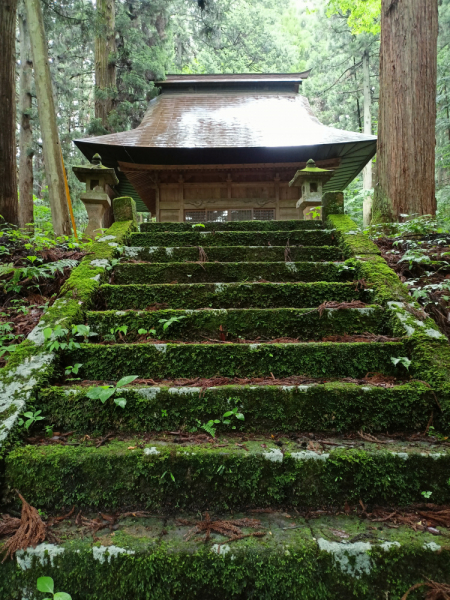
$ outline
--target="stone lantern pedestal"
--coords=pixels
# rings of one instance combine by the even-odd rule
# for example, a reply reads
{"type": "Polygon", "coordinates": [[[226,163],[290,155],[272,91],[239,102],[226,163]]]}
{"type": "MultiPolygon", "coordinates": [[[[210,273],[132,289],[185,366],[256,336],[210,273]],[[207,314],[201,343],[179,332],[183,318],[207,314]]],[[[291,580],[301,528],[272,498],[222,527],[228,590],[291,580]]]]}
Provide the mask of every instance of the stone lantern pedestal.
{"type": "Polygon", "coordinates": [[[106,191],[106,185],[112,186],[118,184],[118,179],[113,168],[104,167],[101,163],[101,158],[97,153],[92,159],[91,165],[73,167],[73,171],[79,180],[86,183],[86,192],[79,196],[86,208],[89,220],[88,225],[84,233],[84,237],[93,239],[96,235],[100,234],[103,227],[103,218],[107,209],[111,206],[111,201],[106,191]]]}
{"type": "Polygon", "coordinates": [[[306,168],[297,171],[293,179],[289,183],[289,187],[300,187],[300,197],[296,205],[300,212],[299,220],[310,220],[314,218],[310,213],[311,209],[318,208],[321,216],[323,186],[332,178],[333,171],[322,169],[317,167],[314,161],[311,158],[307,163],[306,168]]]}

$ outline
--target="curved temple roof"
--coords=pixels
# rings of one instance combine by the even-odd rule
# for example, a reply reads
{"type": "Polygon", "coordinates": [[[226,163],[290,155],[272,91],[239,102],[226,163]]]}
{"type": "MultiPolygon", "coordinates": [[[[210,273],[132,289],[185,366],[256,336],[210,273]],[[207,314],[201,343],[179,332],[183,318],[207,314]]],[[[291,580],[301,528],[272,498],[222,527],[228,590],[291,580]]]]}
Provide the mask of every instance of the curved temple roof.
{"type": "Polygon", "coordinates": [[[250,163],[303,162],[311,158],[317,161],[340,157],[340,165],[327,185],[326,189],[343,189],[362,169],[376,152],[376,137],[333,128],[321,124],[314,115],[307,99],[296,92],[297,84],[309,74],[244,76],[173,76],[161,84],[164,92],[150,103],[141,125],[134,130],[74,141],[89,160],[95,152],[99,152],[105,165],[116,166],[119,161],[153,165],[222,164],[250,163]]]}

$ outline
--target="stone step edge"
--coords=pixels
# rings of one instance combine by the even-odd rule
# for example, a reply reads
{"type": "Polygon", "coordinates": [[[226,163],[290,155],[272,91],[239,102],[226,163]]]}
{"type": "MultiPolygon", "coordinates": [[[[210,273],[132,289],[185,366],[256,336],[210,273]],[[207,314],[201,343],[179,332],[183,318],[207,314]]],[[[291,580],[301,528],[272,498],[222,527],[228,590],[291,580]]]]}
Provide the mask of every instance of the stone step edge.
{"type": "MultiPolygon", "coordinates": [[[[252,597],[256,588],[265,600],[348,600],[351,596],[363,600],[385,600],[386,596],[399,598],[412,586],[425,580],[422,573],[426,564],[426,575],[434,581],[442,582],[450,580],[450,568],[442,537],[434,537],[428,532],[416,532],[403,526],[398,529],[381,528],[374,531],[371,523],[353,517],[327,516],[305,520],[294,512],[275,512],[269,513],[210,514],[211,519],[255,519],[261,523],[259,530],[266,534],[261,537],[249,537],[231,542],[228,538],[213,531],[208,542],[203,542],[205,535],[193,535],[194,525],[206,516],[180,512],[169,517],[121,518],[117,532],[111,532],[108,527],[97,532],[95,541],[90,533],[79,533],[71,523],[63,522],[55,531],[61,530],[69,539],[57,544],[44,543],[17,552],[15,559],[0,565],[0,596],[4,598],[35,598],[37,578],[43,575],[54,578],[56,590],[70,593],[73,600],[85,598],[86,586],[94,597],[121,600],[127,596],[139,598],[143,589],[153,589],[162,599],[187,600],[202,598],[232,600],[252,597]]],[[[252,536],[259,528],[241,527],[242,533],[252,536]]]]}
{"type": "Polygon", "coordinates": [[[445,431],[448,421],[447,413],[443,416],[436,406],[436,398],[444,409],[448,406],[448,399],[421,382],[408,383],[389,388],[335,381],[321,384],[281,385],[221,385],[206,388],[168,385],[142,386],[131,385],[120,389],[120,393],[101,404],[99,400],[92,400],[85,395],[94,385],[87,387],[72,385],[47,387],[40,390],[38,396],[38,407],[46,418],[45,424],[53,423],[54,431],[97,432],[103,436],[112,431],[121,432],[198,430],[211,419],[221,419],[226,412],[237,407],[244,417],[244,421],[233,417],[229,425],[221,423],[217,429],[220,433],[233,431],[270,433],[315,432],[341,433],[362,430],[373,433],[425,431],[431,414],[436,431],[445,431]],[[126,399],[126,406],[122,409],[113,402],[118,395],[126,399]]]}
{"type": "Polygon", "coordinates": [[[224,343],[212,344],[184,343],[148,343],[104,345],[98,344],[81,344],[80,348],[65,350],[63,354],[64,363],[70,365],[81,363],[80,376],[86,379],[115,379],[130,375],[137,375],[142,378],[164,379],[223,376],[228,377],[253,377],[262,376],[287,377],[293,375],[301,375],[317,378],[326,375],[331,378],[353,377],[362,378],[369,372],[382,372],[387,375],[403,375],[407,373],[399,362],[395,367],[391,358],[407,357],[408,353],[403,342],[375,342],[371,343],[353,342],[300,342],[288,344],[255,343],[249,344],[224,343]]]}
{"type": "Polygon", "coordinates": [[[86,320],[94,333],[105,335],[122,326],[127,326],[126,339],[130,342],[135,340],[139,329],[156,331],[162,339],[181,340],[199,340],[206,335],[219,339],[219,334],[227,335],[232,338],[243,337],[250,339],[261,337],[269,338],[290,337],[305,340],[320,339],[329,335],[342,334],[387,333],[387,315],[382,307],[375,305],[368,305],[360,308],[324,309],[320,314],[318,309],[273,308],[263,309],[209,309],[166,309],[151,311],[140,311],[131,309],[126,311],[87,311],[86,320]],[[162,320],[168,321],[172,318],[179,318],[164,333],[162,320]]]}
{"type": "Polygon", "coordinates": [[[155,303],[169,303],[171,308],[187,308],[191,309],[208,307],[217,308],[234,308],[237,300],[245,307],[254,308],[269,306],[276,308],[281,307],[303,308],[333,300],[343,302],[357,299],[370,303],[374,290],[358,290],[356,282],[275,282],[269,283],[255,282],[249,283],[245,282],[213,283],[206,283],[116,284],[104,284],[100,286],[100,293],[114,309],[143,308],[155,303]]]}
{"type": "Polygon", "coordinates": [[[347,503],[404,505],[423,502],[425,492],[435,504],[449,503],[450,499],[448,476],[450,465],[450,449],[434,449],[430,443],[418,448],[399,443],[382,445],[365,442],[364,448],[332,448],[327,451],[306,449],[289,440],[279,440],[280,448],[270,436],[235,444],[226,444],[221,437],[216,448],[212,443],[184,446],[147,437],[133,437],[124,442],[113,440],[102,446],[26,446],[15,449],[5,458],[5,493],[11,497],[18,488],[30,504],[41,509],[73,506],[112,509],[121,506],[143,504],[147,509],[176,508],[209,510],[229,508],[290,506],[317,508],[324,506],[342,507],[347,503]]]}

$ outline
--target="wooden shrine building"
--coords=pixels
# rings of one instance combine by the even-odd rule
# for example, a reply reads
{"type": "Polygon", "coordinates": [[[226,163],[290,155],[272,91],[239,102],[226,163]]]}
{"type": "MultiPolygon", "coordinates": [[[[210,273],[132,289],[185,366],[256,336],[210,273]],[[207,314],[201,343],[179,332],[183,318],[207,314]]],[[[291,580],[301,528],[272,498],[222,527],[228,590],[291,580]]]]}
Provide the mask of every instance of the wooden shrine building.
{"type": "Polygon", "coordinates": [[[314,159],[318,168],[332,170],[332,175],[323,188],[323,192],[344,190],[376,153],[376,137],[324,126],[314,115],[307,99],[298,92],[309,72],[297,74],[179,75],[169,75],[165,81],[156,82],[161,89],[160,95],[152,100],[140,126],[133,130],[74,141],[89,161],[98,152],[105,166],[115,168],[119,181],[113,193],[135,197],[138,211],[148,211],[159,221],[179,221],[198,222],[232,220],[270,219],[283,220],[305,218],[302,209],[297,207],[303,188],[288,185],[297,171],[304,168],[309,159],[314,159]]]}

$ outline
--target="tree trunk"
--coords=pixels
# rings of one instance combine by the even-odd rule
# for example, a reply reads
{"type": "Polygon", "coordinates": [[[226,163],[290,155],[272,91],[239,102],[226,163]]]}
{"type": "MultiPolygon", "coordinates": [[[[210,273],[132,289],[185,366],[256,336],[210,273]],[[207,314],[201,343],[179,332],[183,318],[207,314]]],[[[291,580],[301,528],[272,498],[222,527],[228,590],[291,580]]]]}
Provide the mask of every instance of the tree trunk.
{"type": "Polygon", "coordinates": [[[0,0],[0,122],[1,126],[0,137],[0,215],[9,223],[19,225],[18,214],[17,181],[15,128],[16,124],[15,73],[16,62],[15,47],[15,33],[17,0],[0,0]]]}
{"type": "Polygon", "coordinates": [[[67,201],[66,197],[60,146],[50,72],[47,46],[46,42],[41,5],[41,0],[25,0],[27,12],[33,55],[33,61],[41,134],[43,142],[43,151],[46,177],[49,189],[49,195],[54,233],[58,236],[71,234],[71,229],[67,201]]]}
{"type": "Polygon", "coordinates": [[[31,93],[32,71],[31,44],[25,6],[22,0],[19,6],[20,58],[19,103],[20,126],[19,149],[20,153],[19,168],[19,221],[21,228],[33,222],[33,152],[31,123],[32,97],[31,93]]]}
{"type": "Polygon", "coordinates": [[[373,210],[373,222],[397,221],[401,214],[415,215],[436,214],[435,185],[435,135],[437,66],[438,0],[382,0],[380,66],[379,129],[376,183],[373,210]]]}
{"type": "MultiPolygon", "coordinates": [[[[371,97],[369,53],[367,49],[363,55],[363,79],[364,101],[364,134],[372,135],[371,107],[371,97]]],[[[371,190],[373,186],[372,175],[372,161],[370,161],[363,170],[363,190],[371,190]]],[[[371,196],[367,196],[363,202],[363,224],[365,227],[369,225],[371,220],[372,200],[371,196]]]]}
{"type": "Polygon", "coordinates": [[[108,124],[108,117],[113,107],[116,84],[116,73],[114,53],[116,49],[115,40],[115,0],[97,0],[97,33],[95,41],[95,79],[96,87],[95,110],[95,118],[100,119],[103,127],[107,130],[111,130],[108,124]]]}

